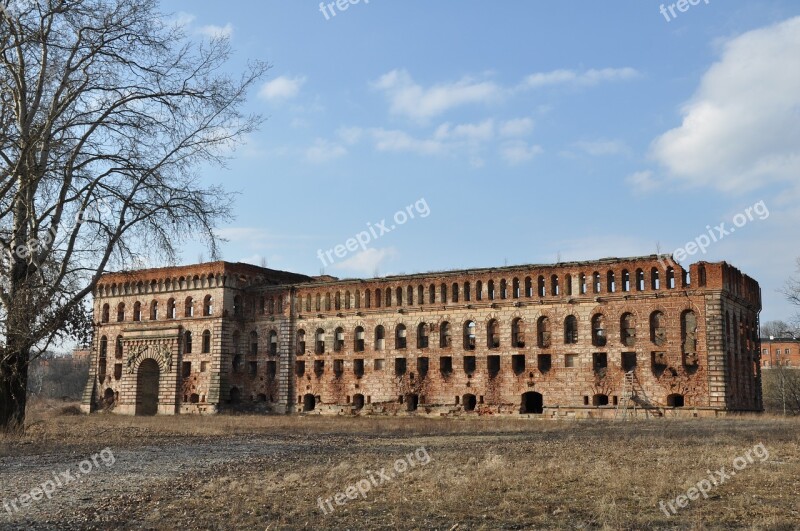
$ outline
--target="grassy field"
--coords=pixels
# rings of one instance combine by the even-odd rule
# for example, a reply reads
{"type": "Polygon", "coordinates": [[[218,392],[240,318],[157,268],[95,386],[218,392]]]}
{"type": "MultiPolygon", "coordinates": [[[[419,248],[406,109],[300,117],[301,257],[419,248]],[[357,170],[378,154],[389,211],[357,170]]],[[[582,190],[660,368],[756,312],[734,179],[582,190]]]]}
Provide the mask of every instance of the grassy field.
{"type": "Polygon", "coordinates": [[[37,476],[40,459],[46,455],[51,465],[76,461],[107,446],[117,455],[117,463],[101,474],[86,476],[79,492],[66,489],[42,506],[0,521],[8,529],[354,529],[753,529],[791,530],[800,528],[800,419],[740,418],[710,420],[588,421],[557,422],[508,419],[464,419],[272,417],[247,416],[126,418],[108,415],[76,416],[63,413],[64,404],[34,410],[26,436],[0,439],[0,464],[23,463],[8,477],[18,490],[26,477],[37,476]],[[679,509],[677,498],[688,493],[698,497],[679,509]],[[705,488],[707,498],[689,490],[692,486],[705,488]]]}

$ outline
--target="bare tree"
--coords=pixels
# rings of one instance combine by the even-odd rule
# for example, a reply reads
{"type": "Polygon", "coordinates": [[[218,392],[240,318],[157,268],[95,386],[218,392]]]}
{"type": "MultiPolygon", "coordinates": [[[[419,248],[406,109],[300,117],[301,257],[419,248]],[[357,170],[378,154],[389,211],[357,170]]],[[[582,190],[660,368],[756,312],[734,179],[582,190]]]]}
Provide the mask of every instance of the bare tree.
{"type": "Polygon", "coordinates": [[[229,216],[231,196],[219,187],[206,187],[197,181],[199,164],[224,163],[226,155],[242,136],[254,130],[262,118],[241,112],[248,91],[268,70],[266,63],[252,62],[238,78],[224,73],[223,68],[230,55],[230,42],[223,37],[193,43],[184,31],[158,10],[157,0],[29,0],[9,6],[9,0],[0,1],[0,205],[0,336],[0,430],[18,430],[24,426],[28,361],[55,340],[69,335],[85,342],[91,323],[84,301],[104,271],[127,269],[141,256],[159,255],[165,263],[175,261],[176,248],[190,237],[204,239],[213,257],[217,255],[213,227],[229,216]]]}
{"type": "Polygon", "coordinates": [[[772,336],[777,337],[782,337],[791,336],[797,332],[792,325],[780,320],[773,320],[761,324],[760,333],[762,338],[768,338],[772,336]]]}
{"type": "MultiPolygon", "coordinates": [[[[798,258],[796,265],[796,275],[788,280],[784,288],[784,293],[789,301],[796,306],[800,307],[800,258],[798,258]]],[[[800,330],[800,310],[794,317],[795,328],[800,330]]]]}

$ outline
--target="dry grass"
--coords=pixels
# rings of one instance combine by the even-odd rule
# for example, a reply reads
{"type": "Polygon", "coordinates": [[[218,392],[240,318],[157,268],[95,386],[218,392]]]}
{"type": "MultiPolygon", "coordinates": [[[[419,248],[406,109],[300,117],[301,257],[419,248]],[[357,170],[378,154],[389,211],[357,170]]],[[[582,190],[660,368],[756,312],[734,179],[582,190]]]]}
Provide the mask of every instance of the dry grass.
{"type": "MultiPolygon", "coordinates": [[[[226,462],[210,471],[190,471],[135,498],[124,494],[102,502],[104,523],[95,528],[194,529],[527,529],[575,528],[592,529],[751,529],[787,530],[800,528],[800,420],[765,417],[714,420],[657,420],[623,423],[593,421],[544,422],[509,419],[477,420],[224,416],[201,418],[124,418],[112,416],[64,417],[55,409],[37,412],[27,435],[14,441],[4,440],[0,455],[30,454],[55,444],[80,447],[100,436],[108,444],[132,448],[145,444],[191,444],[194,439],[234,445],[257,442],[260,448],[275,448],[246,460],[226,462]],[[671,500],[708,475],[705,470],[731,469],[732,460],[760,442],[771,452],[766,461],[756,462],[675,516],[667,517],[658,509],[658,500],[671,500]],[[317,505],[318,497],[329,498],[423,445],[433,460],[373,489],[365,499],[352,500],[325,516],[317,505]]],[[[90,522],[100,514],[87,510],[84,515],[90,522]]]]}

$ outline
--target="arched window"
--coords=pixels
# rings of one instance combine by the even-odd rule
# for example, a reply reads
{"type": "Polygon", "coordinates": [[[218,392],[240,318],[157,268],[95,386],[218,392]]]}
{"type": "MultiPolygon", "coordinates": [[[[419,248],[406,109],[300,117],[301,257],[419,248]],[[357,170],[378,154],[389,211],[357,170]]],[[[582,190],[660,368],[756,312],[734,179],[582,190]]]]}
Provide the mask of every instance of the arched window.
{"type": "Polygon", "coordinates": [[[141,320],[141,304],[138,300],[134,304],[133,317],[133,321],[136,322],[140,322],[141,320]]]}
{"type": "Polygon", "coordinates": [[[407,293],[406,298],[407,298],[406,303],[409,306],[413,306],[414,302],[414,290],[413,286],[408,286],[406,292],[407,293]]]}
{"type": "Polygon", "coordinates": [[[501,279],[500,284],[500,298],[504,300],[508,298],[507,287],[507,282],[505,279],[501,279]]]}
{"type": "Polygon", "coordinates": [[[573,294],[572,277],[570,274],[565,275],[564,289],[565,295],[570,296],[573,294]]]}
{"type": "Polygon", "coordinates": [[[102,310],[102,317],[101,319],[103,323],[108,323],[110,318],[110,307],[107,303],[103,305],[102,310]]]}
{"type": "Polygon", "coordinates": [[[365,308],[367,309],[371,308],[371,292],[368,288],[368,290],[365,290],[365,308]]]}
{"type": "Polygon", "coordinates": [[[404,324],[400,324],[396,326],[395,333],[395,349],[401,350],[407,348],[407,330],[404,324]]]}
{"type": "Polygon", "coordinates": [[[435,301],[436,293],[435,284],[430,284],[429,287],[429,303],[431,304],[435,304],[436,300],[435,301]]]}
{"type": "Polygon", "coordinates": [[[512,297],[516,299],[520,298],[521,294],[520,283],[519,278],[513,278],[512,281],[512,297]]]}
{"type": "Polygon", "coordinates": [[[487,323],[487,347],[490,349],[496,349],[500,347],[500,343],[499,324],[497,320],[493,319],[487,323]]]}
{"type": "Polygon", "coordinates": [[[650,317],[650,331],[651,341],[655,344],[661,346],[666,344],[666,325],[664,315],[661,311],[654,311],[650,317]]]}
{"type": "Polygon", "coordinates": [[[170,298],[167,303],[167,318],[172,319],[177,319],[177,313],[176,302],[174,298],[170,298]]]}
{"type": "Polygon", "coordinates": [[[529,298],[533,296],[533,292],[532,279],[531,277],[526,277],[525,280],[525,297],[529,298]]]}
{"type": "Polygon", "coordinates": [[[631,283],[630,272],[625,268],[622,272],[622,279],[621,277],[622,285],[622,292],[631,292],[631,283]]]}
{"type": "MultiPolygon", "coordinates": [[[[697,351],[697,321],[696,314],[690,310],[682,312],[681,318],[682,344],[682,349],[684,356],[691,355],[695,355],[697,351]]],[[[694,361],[696,365],[696,359],[694,361]]]]}
{"type": "Polygon", "coordinates": [[[423,322],[418,325],[417,330],[417,349],[424,349],[429,347],[429,325],[423,322]]]}
{"type": "Polygon", "coordinates": [[[545,297],[546,295],[546,291],[545,278],[542,274],[538,277],[538,281],[537,283],[538,287],[537,292],[539,297],[545,297]]]}
{"type": "Polygon", "coordinates": [[[239,332],[240,331],[234,331],[232,335],[232,339],[234,354],[241,354],[241,336],[239,332]]]}
{"type": "Polygon", "coordinates": [[[423,305],[425,304],[424,291],[424,286],[420,285],[417,288],[417,300],[419,305],[423,305]]]}
{"type": "Polygon", "coordinates": [[[439,344],[440,348],[450,348],[452,345],[451,328],[449,322],[444,321],[440,325],[440,340],[439,344]]]}
{"type": "Polygon", "coordinates": [[[443,282],[440,286],[440,290],[441,302],[445,304],[448,302],[447,285],[443,282]]]}
{"type": "Polygon", "coordinates": [[[636,287],[637,291],[644,291],[645,289],[645,277],[644,273],[642,269],[637,269],[636,272],[636,287]]]}
{"type": "Polygon", "coordinates": [[[361,294],[360,290],[356,290],[355,292],[354,305],[355,309],[360,309],[361,307],[361,294]]]}
{"type": "Polygon", "coordinates": [[[634,315],[630,313],[625,313],[621,316],[620,323],[620,335],[622,344],[629,347],[635,346],[636,340],[636,327],[634,315]]]}
{"type": "Polygon", "coordinates": [[[476,295],[476,301],[480,301],[483,300],[483,285],[482,281],[478,280],[476,283],[476,291],[475,289],[476,295]]]}
{"type": "Polygon", "coordinates": [[[660,278],[658,269],[654,266],[651,270],[651,289],[655,290],[659,290],[661,286],[660,285],[660,278]]]}
{"type": "Polygon", "coordinates": [[[601,293],[601,277],[599,272],[594,272],[592,276],[593,280],[593,293],[597,294],[601,293]]]}
{"type": "Polygon", "coordinates": [[[98,378],[101,383],[106,380],[107,361],[108,341],[106,336],[102,336],[100,340],[99,348],[98,365],[98,378]]]}
{"type": "Polygon", "coordinates": [[[297,333],[297,355],[304,355],[306,351],[306,334],[304,330],[300,329],[297,333]]]}
{"type": "Polygon", "coordinates": [[[459,284],[457,283],[453,283],[451,287],[451,299],[453,303],[455,303],[459,302],[459,284]]]}
{"type": "Polygon", "coordinates": [[[375,350],[382,351],[385,347],[385,330],[382,325],[378,325],[375,329],[375,350]]]}
{"type": "Polygon", "coordinates": [[[391,307],[392,305],[392,292],[391,288],[386,288],[385,291],[386,304],[384,305],[387,307],[391,307]]]}
{"type": "Polygon", "coordinates": [[[205,295],[203,302],[203,316],[213,316],[213,299],[211,295],[205,295]]]}
{"type": "Polygon", "coordinates": [[[122,359],[123,357],[123,338],[120,334],[116,337],[115,346],[115,358],[118,359],[122,359]]]}
{"type": "Polygon", "coordinates": [[[667,269],[666,273],[667,289],[675,289],[676,285],[675,278],[675,272],[674,268],[670,266],[667,269]]]}
{"type": "Polygon", "coordinates": [[[574,344],[578,342],[578,326],[577,319],[574,315],[570,315],[566,317],[564,324],[564,340],[565,344],[574,344]]]}
{"type": "Polygon", "coordinates": [[[278,353],[278,347],[279,345],[278,340],[278,336],[277,331],[273,330],[269,332],[269,352],[271,356],[276,356],[278,353]]]}
{"type": "Polygon", "coordinates": [[[380,308],[382,304],[383,291],[379,288],[378,287],[375,291],[375,306],[376,308],[380,308]]]}
{"type": "Polygon", "coordinates": [[[190,331],[185,331],[184,336],[184,351],[187,355],[192,353],[192,332],[190,331]]]}
{"type": "Polygon", "coordinates": [[[249,336],[250,340],[250,355],[254,356],[258,355],[259,348],[258,335],[257,331],[251,331],[249,336]]]}
{"type": "Polygon", "coordinates": [[[553,274],[555,275],[551,275],[551,295],[555,296],[559,296],[560,294],[560,288],[559,279],[558,275],[553,274]]]}
{"type": "Polygon", "coordinates": [[[549,348],[551,345],[551,327],[549,318],[547,316],[543,316],[538,319],[537,324],[537,332],[538,344],[539,348],[549,348]]]}
{"type": "Polygon", "coordinates": [[[403,290],[400,286],[396,288],[395,300],[395,304],[398,306],[402,306],[403,304],[403,290]]]}
{"type": "Polygon", "coordinates": [[[512,322],[512,348],[525,348],[525,323],[522,318],[515,318],[512,322]]]}
{"type": "Polygon", "coordinates": [[[580,289],[580,294],[584,295],[587,294],[587,279],[585,273],[581,273],[579,277],[580,289]]]}
{"type": "Polygon", "coordinates": [[[185,309],[184,316],[187,317],[193,317],[194,315],[194,302],[192,297],[187,297],[185,301],[185,309]]]}
{"type": "Polygon", "coordinates": [[[354,352],[363,352],[365,349],[365,330],[362,326],[358,326],[355,330],[354,341],[354,352]]]}
{"type": "Polygon", "coordinates": [[[704,265],[700,265],[699,267],[698,265],[698,286],[701,287],[705,287],[707,282],[706,273],[706,269],[704,265]]]}
{"type": "Polygon", "coordinates": [[[334,332],[334,352],[341,352],[344,348],[345,342],[344,329],[341,327],[337,327],[334,332]]]}
{"type": "Polygon", "coordinates": [[[125,304],[122,302],[118,304],[117,313],[117,322],[124,322],[125,318],[125,304]]]}
{"type": "Polygon", "coordinates": [[[605,318],[603,314],[595,314],[592,319],[592,344],[595,346],[604,347],[607,342],[605,322],[605,318]]]}
{"type": "Polygon", "coordinates": [[[325,311],[331,311],[332,307],[332,303],[331,296],[330,292],[329,292],[325,294],[325,311]]]}
{"type": "Polygon", "coordinates": [[[341,293],[338,290],[335,294],[334,303],[334,309],[338,311],[342,309],[341,293]]]}
{"type": "Polygon", "coordinates": [[[209,330],[204,330],[202,334],[202,341],[201,352],[206,354],[211,352],[211,334],[209,330]]]}
{"type": "Polygon", "coordinates": [[[305,311],[307,312],[311,312],[312,310],[312,299],[310,294],[307,294],[305,298],[305,311]]]}
{"type": "Polygon", "coordinates": [[[470,302],[471,300],[471,286],[469,282],[465,282],[464,285],[463,291],[464,297],[464,301],[466,302],[470,302]]]}
{"type": "Polygon", "coordinates": [[[488,299],[490,300],[494,300],[495,298],[495,293],[494,282],[493,280],[489,280],[487,284],[487,291],[488,299]]]}
{"type": "Polygon", "coordinates": [[[315,353],[319,355],[324,354],[325,350],[325,331],[322,329],[317,329],[315,336],[315,353]]]}
{"type": "Polygon", "coordinates": [[[344,309],[348,310],[351,309],[351,292],[348,290],[345,291],[344,300],[344,309]]]}
{"type": "Polygon", "coordinates": [[[468,350],[468,351],[476,349],[476,325],[474,321],[469,320],[464,323],[463,338],[464,350],[468,350]]]}
{"type": "Polygon", "coordinates": [[[315,297],[315,311],[320,312],[322,311],[322,301],[321,294],[317,293],[315,297]]]}
{"type": "Polygon", "coordinates": [[[607,271],[607,293],[614,293],[617,291],[616,280],[615,272],[612,270],[607,271]]]}
{"type": "Polygon", "coordinates": [[[158,320],[159,316],[158,314],[159,306],[158,301],[154,300],[151,302],[150,309],[150,320],[154,321],[158,320]]]}

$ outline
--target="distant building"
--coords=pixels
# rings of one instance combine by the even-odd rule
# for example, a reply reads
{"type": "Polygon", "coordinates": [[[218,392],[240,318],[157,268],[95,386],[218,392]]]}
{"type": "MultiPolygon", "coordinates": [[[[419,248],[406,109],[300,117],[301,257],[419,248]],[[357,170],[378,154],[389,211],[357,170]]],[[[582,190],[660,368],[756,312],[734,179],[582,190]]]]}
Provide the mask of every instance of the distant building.
{"type": "Polygon", "coordinates": [[[800,339],[792,338],[779,338],[771,336],[767,338],[761,338],[761,365],[764,370],[781,366],[793,368],[800,368],[800,339]]]}
{"type": "Polygon", "coordinates": [[[614,417],[618,407],[691,416],[762,410],[760,345],[757,330],[762,297],[758,283],[727,263],[698,262],[689,268],[652,256],[551,264],[514,266],[347,280],[306,276],[244,264],[221,262],[107,274],[100,279],[94,294],[95,329],[90,376],[82,404],[85,411],[108,407],[121,414],[206,414],[238,409],[332,414],[405,413],[440,415],[476,413],[560,417],[614,417]]]}
{"type": "Polygon", "coordinates": [[[87,349],[81,348],[76,348],[72,351],[71,355],[74,361],[81,361],[85,360],[89,358],[91,354],[91,349],[85,348],[87,349]]]}

